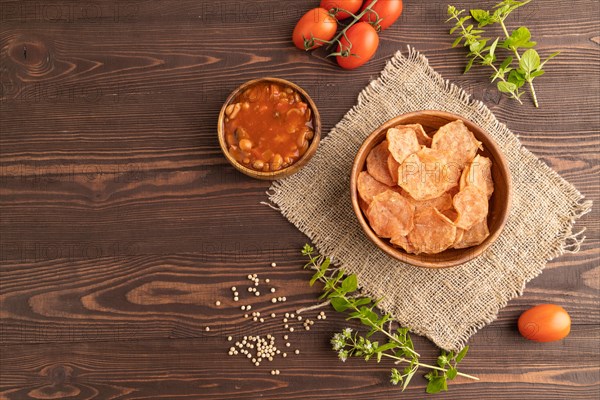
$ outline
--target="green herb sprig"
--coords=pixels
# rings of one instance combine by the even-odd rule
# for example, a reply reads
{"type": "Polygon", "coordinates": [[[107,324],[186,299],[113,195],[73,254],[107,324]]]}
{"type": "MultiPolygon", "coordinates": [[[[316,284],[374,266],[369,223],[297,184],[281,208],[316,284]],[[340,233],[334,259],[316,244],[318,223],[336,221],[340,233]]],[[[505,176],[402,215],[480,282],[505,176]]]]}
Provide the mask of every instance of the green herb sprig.
{"type": "Polygon", "coordinates": [[[336,311],[348,313],[348,320],[357,319],[370,330],[364,335],[347,327],[331,339],[332,349],[337,352],[340,360],[345,361],[350,357],[360,357],[368,361],[375,358],[378,364],[384,357],[394,360],[396,364],[406,364],[402,371],[392,367],[390,382],[395,385],[401,384],[403,392],[420,367],[431,370],[425,376],[429,383],[426,390],[429,394],[447,390],[447,382],[459,376],[475,380],[479,378],[457,371],[458,363],[467,355],[468,345],[458,353],[442,351],[437,360],[437,365],[426,364],[419,361],[420,355],[415,351],[408,329],[401,327],[391,331],[391,314],[379,315],[375,310],[380,300],[375,301],[368,297],[360,295],[358,291],[358,280],[355,274],[345,276],[345,271],[331,268],[331,258],[314,253],[314,248],[306,244],[302,250],[302,254],[310,259],[305,267],[316,271],[310,281],[311,287],[317,280],[324,284],[323,293],[319,299],[331,304],[336,311]],[[373,334],[384,335],[384,342],[370,340],[373,334]]]}
{"type": "Polygon", "coordinates": [[[465,69],[465,73],[469,71],[474,63],[492,68],[495,72],[491,77],[492,82],[497,82],[498,90],[503,93],[523,104],[520,98],[524,92],[521,89],[527,82],[535,108],[539,107],[536,91],[533,83],[534,79],[544,74],[543,68],[548,61],[558,55],[558,52],[553,53],[542,62],[538,52],[533,48],[537,43],[531,40],[531,33],[527,27],[522,26],[509,33],[505,21],[512,12],[532,1],[504,0],[493,7],[493,11],[478,9],[470,10],[469,14],[465,15],[466,10],[458,10],[455,6],[448,5],[448,21],[454,21],[455,26],[450,29],[450,34],[459,34],[451,47],[456,47],[461,44],[469,49],[468,56],[469,60],[465,69]],[[480,28],[499,23],[505,36],[492,40],[481,35],[486,32],[480,28]],[[514,56],[508,56],[496,67],[497,51],[500,47],[511,52],[514,56]],[[473,19],[477,24],[477,30],[472,23],[473,19]],[[512,63],[516,59],[518,66],[512,63]],[[521,49],[527,49],[521,54],[521,49]]]}

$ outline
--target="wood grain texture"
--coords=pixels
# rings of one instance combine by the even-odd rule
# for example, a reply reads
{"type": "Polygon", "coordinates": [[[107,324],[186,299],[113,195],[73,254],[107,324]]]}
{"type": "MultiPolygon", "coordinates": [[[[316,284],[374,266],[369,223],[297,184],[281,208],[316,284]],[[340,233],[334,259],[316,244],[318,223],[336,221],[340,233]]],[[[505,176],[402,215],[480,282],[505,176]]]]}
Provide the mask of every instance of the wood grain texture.
{"type": "MultiPolygon", "coordinates": [[[[227,335],[283,333],[279,317],[259,323],[246,320],[238,307],[250,299],[244,292],[240,304],[231,300],[231,285],[246,290],[249,272],[268,277],[287,302],[272,304],[266,295],[250,300],[260,313],[281,313],[314,303],[319,288],[310,288],[298,249],[308,240],[278,213],[261,204],[269,184],[239,175],[222,157],[216,135],[216,118],[229,92],[246,80],[270,75],[291,80],[305,88],[319,107],[325,135],[352,106],[363,87],[376,77],[392,54],[410,44],[427,56],[435,69],[485,103],[531,150],[596,203],[600,200],[600,68],[598,0],[534,1],[515,15],[511,25],[529,25],[542,55],[561,50],[536,86],[542,108],[535,110],[527,97],[523,107],[501,96],[488,82],[488,71],[480,67],[463,76],[464,50],[450,48],[451,40],[444,25],[446,1],[407,2],[400,22],[381,34],[381,45],[373,61],[356,71],[341,71],[318,51],[308,55],[293,48],[289,39],[296,19],[317,2],[150,0],[77,2],[0,1],[0,15],[0,399],[272,399],[343,398],[354,399],[427,398],[420,375],[403,396],[388,383],[389,364],[366,364],[358,359],[342,364],[327,347],[330,335],[348,324],[332,312],[310,332],[294,333],[291,341],[302,353],[271,364],[283,373],[271,377],[269,365],[253,368],[247,360],[227,356],[227,335]]],[[[600,394],[600,214],[597,207],[575,224],[588,230],[580,253],[564,255],[549,263],[544,273],[529,284],[523,296],[510,302],[494,323],[474,335],[463,369],[482,378],[480,382],[457,381],[441,399],[596,399],[600,394]],[[515,330],[516,319],[524,309],[543,302],[561,303],[573,317],[573,333],[564,341],[543,345],[523,341],[515,330]]],[[[414,340],[425,360],[433,361],[438,351],[423,337],[414,340]]]]}

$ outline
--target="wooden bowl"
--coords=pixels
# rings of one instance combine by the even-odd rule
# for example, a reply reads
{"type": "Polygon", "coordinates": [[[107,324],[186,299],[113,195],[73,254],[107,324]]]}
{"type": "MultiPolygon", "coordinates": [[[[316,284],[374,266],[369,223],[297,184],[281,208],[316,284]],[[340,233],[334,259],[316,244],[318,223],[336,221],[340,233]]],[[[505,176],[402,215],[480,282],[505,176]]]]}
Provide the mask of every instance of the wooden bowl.
{"type": "Polygon", "coordinates": [[[218,118],[218,138],[223,154],[232,166],[244,174],[253,178],[263,180],[275,180],[289,176],[300,170],[314,155],[319,145],[321,137],[321,126],[320,115],[315,104],[306,91],[299,86],[289,81],[279,78],[268,77],[248,81],[240,86],[231,93],[223,105],[218,118]],[[271,82],[276,83],[284,87],[289,87],[298,92],[311,109],[314,128],[314,135],[306,152],[301,158],[291,165],[278,171],[270,172],[257,171],[247,167],[237,161],[229,152],[225,137],[225,110],[230,103],[244,90],[253,85],[261,82],[271,82]]]}
{"type": "Polygon", "coordinates": [[[463,264],[479,256],[498,238],[504,227],[510,211],[512,188],[511,177],[507,162],[498,146],[487,132],[470,121],[460,116],[440,111],[420,111],[399,116],[387,122],[375,130],[364,142],[355,158],[351,175],[351,185],[350,190],[353,209],[363,230],[371,241],[387,254],[401,261],[415,266],[429,268],[446,268],[463,264]],[[359,198],[357,190],[357,179],[360,172],[366,169],[366,159],[371,150],[385,139],[387,130],[397,125],[420,123],[428,133],[432,133],[442,126],[456,120],[462,120],[473,133],[476,138],[483,143],[484,149],[480,154],[491,159],[492,163],[492,176],[494,183],[494,191],[490,201],[488,220],[490,236],[480,245],[465,249],[449,249],[437,254],[410,254],[401,249],[394,247],[386,240],[379,238],[371,228],[359,205],[359,198]]]}

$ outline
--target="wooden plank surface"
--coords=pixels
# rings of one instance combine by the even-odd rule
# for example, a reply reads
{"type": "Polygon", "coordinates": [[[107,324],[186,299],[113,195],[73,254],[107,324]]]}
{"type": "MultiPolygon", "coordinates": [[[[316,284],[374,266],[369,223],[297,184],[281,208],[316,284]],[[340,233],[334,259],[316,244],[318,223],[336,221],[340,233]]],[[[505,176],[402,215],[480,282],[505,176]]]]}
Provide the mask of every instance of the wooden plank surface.
{"type": "MultiPolygon", "coordinates": [[[[366,364],[358,359],[341,364],[327,345],[331,334],[348,324],[332,312],[309,332],[295,333],[291,343],[302,352],[272,364],[282,375],[270,376],[271,366],[252,367],[247,360],[227,356],[227,335],[282,333],[281,323],[268,317],[264,324],[249,322],[231,299],[231,285],[246,289],[249,272],[268,277],[288,302],[272,305],[261,298],[252,300],[257,311],[279,314],[314,303],[319,288],[310,288],[298,249],[308,240],[276,212],[262,205],[268,183],[251,180],[232,170],[220,153],[215,130],[218,111],[230,91],[248,79],[270,75],[289,79],[306,88],[318,105],[326,133],[353,105],[360,90],[381,71],[389,57],[409,44],[426,55],[435,69],[485,103],[515,132],[526,146],[596,203],[600,200],[599,154],[600,102],[599,1],[535,1],[517,13],[511,24],[528,24],[542,54],[562,51],[536,86],[542,107],[536,111],[526,97],[524,107],[499,96],[482,68],[463,76],[464,51],[452,48],[444,21],[446,1],[406,2],[402,20],[381,35],[381,45],[373,61],[356,71],[343,71],[323,58],[323,53],[305,54],[293,48],[289,38],[295,21],[316,1],[140,1],[51,2],[2,0],[0,11],[1,100],[0,105],[0,397],[8,399],[252,399],[346,398],[350,399],[425,398],[424,379],[419,376],[403,396],[388,383],[389,364],[366,364]]],[[[587,239],[579,253],[564,255],[549,263],[545,272],[529,284],[523,297],[511,301],[494,323],[473,336],[464,371],[480,376],[481,382],[457,381],[441,399],[594,399],[600,396],[600,217],[597,206],[575,225],[587,228],[587,239]],[[515,330],[516,317],[526,308],[545,301],[563,305],[573,317],[573,331],[565,341],[543,345],[523,341],[515,330]]],[[[438,351],[424,338],[415,338],[424,360],[433,360],[438,351]]]]}

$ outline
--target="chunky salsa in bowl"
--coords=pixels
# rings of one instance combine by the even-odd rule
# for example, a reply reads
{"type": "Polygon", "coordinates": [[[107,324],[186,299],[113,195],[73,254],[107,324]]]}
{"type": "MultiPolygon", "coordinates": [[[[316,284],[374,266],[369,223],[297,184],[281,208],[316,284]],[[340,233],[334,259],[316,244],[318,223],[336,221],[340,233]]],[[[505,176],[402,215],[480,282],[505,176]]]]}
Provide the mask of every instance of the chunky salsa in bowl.
{"type": "Polygon", "coordinates": [[[260,179],[276,179],[291,175],[299,170],[314,154],[318,146],[321,130],[319,115],[315,105],[306,92],[296,85],[286,80],[275,78],[265,78],[247,82],[234,91],[227,100],[221,110],[218,129],[220,145],[227,159],[236,169],[249,176],[260,179]]]}

